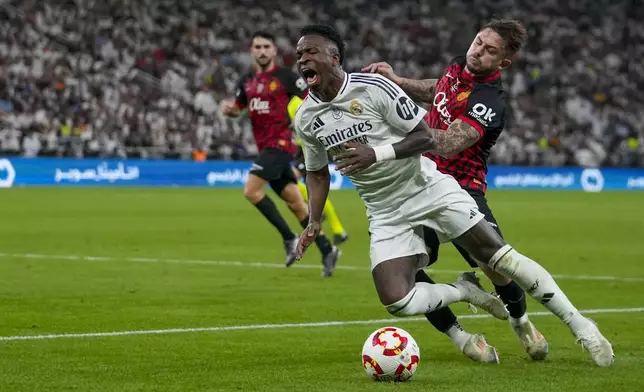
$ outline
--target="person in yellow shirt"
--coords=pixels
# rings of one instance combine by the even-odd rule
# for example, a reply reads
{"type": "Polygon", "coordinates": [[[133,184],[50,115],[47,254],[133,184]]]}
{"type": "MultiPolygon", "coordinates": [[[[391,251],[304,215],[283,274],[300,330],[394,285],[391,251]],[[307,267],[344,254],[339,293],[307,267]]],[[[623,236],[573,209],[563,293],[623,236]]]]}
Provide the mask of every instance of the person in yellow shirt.
{"type": "MultiPolygon", "coordinates": [[[[331,201],[328,197],[324,207],[324,215],[325,219],[330,225],[333,236],[333,244],[338,245],[347,241],[349,237],[343,226],[331,201]]],[[[293,170],[298,180],[297,185],[305,201],[308,202],[308,195],[306,185],[300,180],[305,180],[306,173],[305,164],[305,158],[299,137],[297,143],[299,147],[295,157],[293,170]]],[[[297,109],[303,101],[300,97],[294,96],[288,104],[288,112],[291,119],[294,119],[297,109]]]]}

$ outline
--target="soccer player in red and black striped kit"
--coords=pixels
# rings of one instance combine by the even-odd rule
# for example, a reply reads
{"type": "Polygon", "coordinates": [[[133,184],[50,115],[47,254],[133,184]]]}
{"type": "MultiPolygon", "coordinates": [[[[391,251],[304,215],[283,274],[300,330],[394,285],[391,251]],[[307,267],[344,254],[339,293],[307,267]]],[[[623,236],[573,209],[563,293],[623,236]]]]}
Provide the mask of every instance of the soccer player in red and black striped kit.
{"type": "MultiPolygon", "coordinates": [[[[281,215],[274,203],[265,193],[265,189],[268,184],[286,203],[303,227],[308,225],[308,208],[297,186],[297,181],[291,165],[298,148],[292,130],[288,107],[292,100],[300,100],[306,96],[307,85],[296,73],[276,65],[277,49],[274,35],[262,31],[252,34],[251,51],[256,71],[243,76],[238,83],[235,100],[221,102],[221,109],[224,114],[233,117],[239,116],[242,109],[247,108],[259,154],[251,169],[244,187],[244,195],[282,235],[286,252],[286,266],[295,262],[295,249],[298,238],[281,215]]],[[[315,240],[322,254],[323,277],[331,276],[341,252],[334,247],[326,236],[322,235],[315,240]]]]}
{"type": "MultiPolygon", "coordinates": [[[[520,22],[512,20],[497,20],[489,23],[477,34],[466,55],[453,59],[439,79],[411,80],[397,76],[388,63],[374,63],[364,68],[363,72],[374,72],[384,75],[396,83],[411,97],[418,101],[432,103],[432,107],[424,119],[431,128],[441,129],[451,133],[453,151],[445,157],[429,153],[423,154],[436,162],[439,171],[452,175],[473,198],[491,226],[501,235],[501,231],[485,197],[486,188],[487,157],[503,129],[507,112],[504,94],[501,84],[501,70],[509,66],[514,55],[525,43],[528,34],[520,22]],[[458,121],[457,127],[450,126],[458,121]]],[[[548,345],[545,339],[528,319],[524,292],[515,282],[495,272],[484,263],[475,260],[459,246],[455,245],[459,252],[472,267],[480,267],[494,284],[497,293],[504,302],[510,314],[511,325],[532,359],[545,359],[548,353],[548,345]]],[[[498,353],[482,336],[466,333],[451,310],[447,307],[425,315],[435,328],[448,335],[465,355],[478,362],[498,362],[498,353]]],[[[430,251],[431,262],[435,262],[438,256],[439,242],[435,232],[428,228],[424,228],[425,241],[430,251]]],[[[416,277],[417,281],[433,282],[424,271],[420,270],[416,277]]]]}

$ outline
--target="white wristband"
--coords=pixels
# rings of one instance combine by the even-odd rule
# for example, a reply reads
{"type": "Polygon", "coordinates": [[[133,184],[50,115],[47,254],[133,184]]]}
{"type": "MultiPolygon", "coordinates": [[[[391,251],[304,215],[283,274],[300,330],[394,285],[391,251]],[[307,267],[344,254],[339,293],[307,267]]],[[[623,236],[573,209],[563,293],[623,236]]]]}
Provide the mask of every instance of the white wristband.
{"type": "Polygon", "coordinates": [[[389,144],[387,145],[374,147],[373,149],[376,157],[376,161],[378,162],[382,161],[393,160],[396,158],[396,154],[393,145],[389,144]]]}

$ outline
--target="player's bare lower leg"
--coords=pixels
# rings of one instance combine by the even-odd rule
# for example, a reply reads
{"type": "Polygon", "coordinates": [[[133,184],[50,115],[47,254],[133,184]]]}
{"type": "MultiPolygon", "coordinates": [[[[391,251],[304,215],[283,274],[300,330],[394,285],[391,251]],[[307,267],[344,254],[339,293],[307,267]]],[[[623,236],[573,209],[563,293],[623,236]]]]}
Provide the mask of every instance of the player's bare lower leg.
{"type": "MultiPolygon", "coordinates": [[[[458,321],[456,316],[449,307],[444,307],[437,310],[425,314],[425,316],[434,328],[448,336],[454,342],[461,352],[474,361],[488,363],[498,363],[499,359],[498,354],[495,348],[487,343],[486,339],[482,335],[476,334],[471,334],[465,331],[458,321]]],[[[431,284],[436,284],[422,268],[416,273],[415,282],[423,282],[431,284]]]]}
{"type": "Polygon", "coordinates": [[[502,302],[494,296],[486,292],[476,283],[472,281],[472,275],[465,273],[453,284],[431,284],[424,282],[415,282],[416,271],[422,266],[427,255],[413,255],[388,260],[378,263],[372,270],[373,279],[381,302],[392,315],[403,317],[423,314],[434,311],[455,302],[469,302],[485,310],[498,318],[507,317],[502,302]]]}
{"type": "MultiPolygon", "coordinates": [[[[308,207],[295,183],[290,183],[281,190],[280,195],[290,209],[297,218],[303,228],[307,227],[309,220],[309,214],[308,207]]],[[[316,244],[323,256],[322,261],[324,268],[322,274],[323,277],[327,277],[333,274],[337,261],[340,255],[339,249],[335,248],[324,234],[321,232],[315,240],[316,244]]],[[[287,259],[286,265],[289,266],[296,262],[294,257],[289,263],[287,259]]]]}
{"type": "Polygon", "coordinates": [[[308,218],[308,207],[295,183],[290,183],[283,188],[279,194],[281,198],[285,201],[290,211],[294,214],[298,221],[302,221],[303,219],[308,218]]]}
{"type": "Polygon", "coordinates": [[[477,260],[487,260],[488,266],[513,280],[530,295],[562,320],[590,353],[597,366],[610,366],[613,362],[613,352],[612,347],[593,322],[582,315],[572,304],[547,271],[539,264],[518,252],[509,245],[506,244],[486,220],[482,220],[461,236],[453,241],[463,248],[477,260]]]}

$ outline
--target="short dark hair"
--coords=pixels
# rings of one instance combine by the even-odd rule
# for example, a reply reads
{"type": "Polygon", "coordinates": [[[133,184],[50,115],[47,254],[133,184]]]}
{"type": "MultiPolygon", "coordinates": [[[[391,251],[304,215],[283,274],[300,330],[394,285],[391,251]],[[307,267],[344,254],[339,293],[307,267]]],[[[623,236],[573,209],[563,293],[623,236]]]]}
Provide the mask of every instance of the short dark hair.
{"type": "Polygon", "coordinates": [[[488,28],[500,35],[505,42],[505,52],[506,58],[512,57],[526,44],[527,38],[527,33],[526,29],[520,21],[509,19],[496,19],[487,23],[483,28],[484,29],[488,28]]]}
{"type": "Polygon", "coordinates": [[[319,24],[309,25],[302,28],[300,32],[301,36],[310,35],[316,35],[321,36],[331,41],[336,45],[338,49],[338,53],[340,60],[340,64],[342,64],[344,59],[346,46],[341,36],[336,29],[329,25],[319,24]]]}
{"type": "Polygon", "coordinates": [[[273,34],[266,31],[261,30],[259,31],[254,32],[251,38],[251,43],[256,38],[263,38],[271,41],[274,43],[276,42],[276,38],[273,34]]]}

